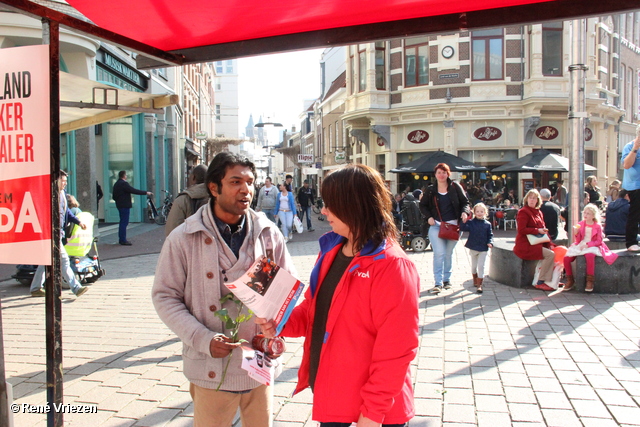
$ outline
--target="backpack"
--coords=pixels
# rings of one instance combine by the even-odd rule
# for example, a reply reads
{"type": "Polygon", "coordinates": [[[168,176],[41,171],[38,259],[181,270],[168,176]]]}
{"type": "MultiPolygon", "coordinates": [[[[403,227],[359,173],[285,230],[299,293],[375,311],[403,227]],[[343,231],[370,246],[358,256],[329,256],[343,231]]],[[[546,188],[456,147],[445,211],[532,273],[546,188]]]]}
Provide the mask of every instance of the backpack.
{"type": "Polygon", "coordinates": [[[191,208],[192,208],[191,212],[189,216],[194,214],[200,207],[204,205],[208,202],[209,198],[197,198],[193,199],[188,196],[191,200],[191,208]]]}

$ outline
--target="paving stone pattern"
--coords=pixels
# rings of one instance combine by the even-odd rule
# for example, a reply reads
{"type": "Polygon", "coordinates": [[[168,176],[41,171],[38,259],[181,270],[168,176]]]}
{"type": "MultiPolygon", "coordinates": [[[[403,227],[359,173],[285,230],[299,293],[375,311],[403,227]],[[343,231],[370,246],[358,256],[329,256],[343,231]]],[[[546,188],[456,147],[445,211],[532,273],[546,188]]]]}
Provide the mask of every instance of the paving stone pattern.
{"type": "MultiPolygon", "coordinates": [[[[432,252],[409,253],[421,276],[420,317],[420,348],[411,369],[414,375],[416,415],[409,426],[474,425],[494,427],[508,425],[591,426],[640,425],[640,303],[637,295],[592,295],[509,288],[486,278],[484,295],[474,294],[466,251],[460,243],[455,252],[453,288],[436,296],[427,293],[432,284],[432,252]]],[[[140,255],[130,258],[105,261],[108,275],[95,284],[78,300],[67,290],[63,292],[64,403],[97,405],[97,414],[65,414],[65,426],[191,426],[193,410],[186,380],[182,373],[181,344],[157,317],[149,297],[158,255],[140,255]]],[[[10,281],[0,283],[7,378],[12,385],[15,403],[46,404],[45,374],[44,299],[27,296],[27,288],[10,281]]],[[[316,427],[311,419],[312,395],[308,390],[290,399],[302,353],[302,340],[289,340],[284,369],[275,386],[274,427],[316,427]]],[[[317,241],[294,241],[288,244],[300,277],[308,277],[316,257],[317,241]]],[[[15,414],[16,427],[46,426],[45,414],[15,414]]]]}

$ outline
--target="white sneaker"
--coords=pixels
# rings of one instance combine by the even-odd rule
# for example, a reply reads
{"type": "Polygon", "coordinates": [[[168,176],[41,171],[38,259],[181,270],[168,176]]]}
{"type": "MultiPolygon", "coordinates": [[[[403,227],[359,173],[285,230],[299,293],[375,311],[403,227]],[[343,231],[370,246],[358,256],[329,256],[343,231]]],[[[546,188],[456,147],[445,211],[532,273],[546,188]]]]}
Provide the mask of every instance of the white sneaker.
{"type": "Polygon", "coordinates": [[[633,245],[629,247],[628,246],[627,251],[636,252],[640,252],[640,246],[636,245],[633,245]]]}

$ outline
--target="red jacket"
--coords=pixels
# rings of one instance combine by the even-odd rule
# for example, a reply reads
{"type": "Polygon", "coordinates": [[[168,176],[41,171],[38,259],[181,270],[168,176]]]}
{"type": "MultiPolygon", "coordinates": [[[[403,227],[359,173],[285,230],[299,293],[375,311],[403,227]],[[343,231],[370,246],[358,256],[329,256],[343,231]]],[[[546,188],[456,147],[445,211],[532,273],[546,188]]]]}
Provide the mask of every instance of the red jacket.
{"type": "MultiPolygon", "coordinates": [[[[406,423],[414,414],[413,395],[410,365],[416,355],[418,346],[418,319],[419,277],[415,267],[396,243],[383,242],[378,248],[368,245],[354,258],[336,288],[328,316],[324,342],[314,388],[313,419],[322,422],[357,422],[360,413],[376,422],[388,424],[406,423]]],[[[305,337],[303,357],[298,375],[298,385],[294,394],[308,387],[309,371],[309,353],[317,292],[345,239],[331,231],[320,238],[321,253],[311,275],[310,286],[303,301],[292,313],[282,333],[289,337],[305,337]]]]}
{"type": "Polygon", "coordinates": [[[519,210],[516,218],[517,224],[517,233],[515,242],[514,253],[520,258],[526,260],[539,260],[543,259],[542,250],[543,246],[549,248],[550,244],[548,242],[543,244],[531,245],[528,240],[527,234],[539,234],[538,228],[546,228],[544,221],[542,212],[538,209],[525,206],[519,210]]]}

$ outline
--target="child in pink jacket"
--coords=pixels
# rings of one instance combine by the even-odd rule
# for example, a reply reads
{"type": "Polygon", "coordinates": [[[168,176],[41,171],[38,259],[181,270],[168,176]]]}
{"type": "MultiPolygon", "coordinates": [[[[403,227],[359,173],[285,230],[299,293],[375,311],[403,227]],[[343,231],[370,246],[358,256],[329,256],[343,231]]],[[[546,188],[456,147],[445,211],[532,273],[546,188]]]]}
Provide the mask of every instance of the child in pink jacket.
{"type": "Polygon", "coordinates": [[[598,208],[593,204],[587,204],[583,211],[583,220],[574,226],[574,242],[569,248],[564,259],[564,265],[567,281],[563,289],[565,291],[571,290],[575,283],[571,263],[575,260],[578,255],[584,255],[586,260],[586,281],[585,292],[592,292],[594,287],[595,261],[595,256],[602,256],[606,262],[610,265],[617,259],[618,255],[610,251],[603,239],[604,235],[600,223],[600,214],[598,208]]]}

